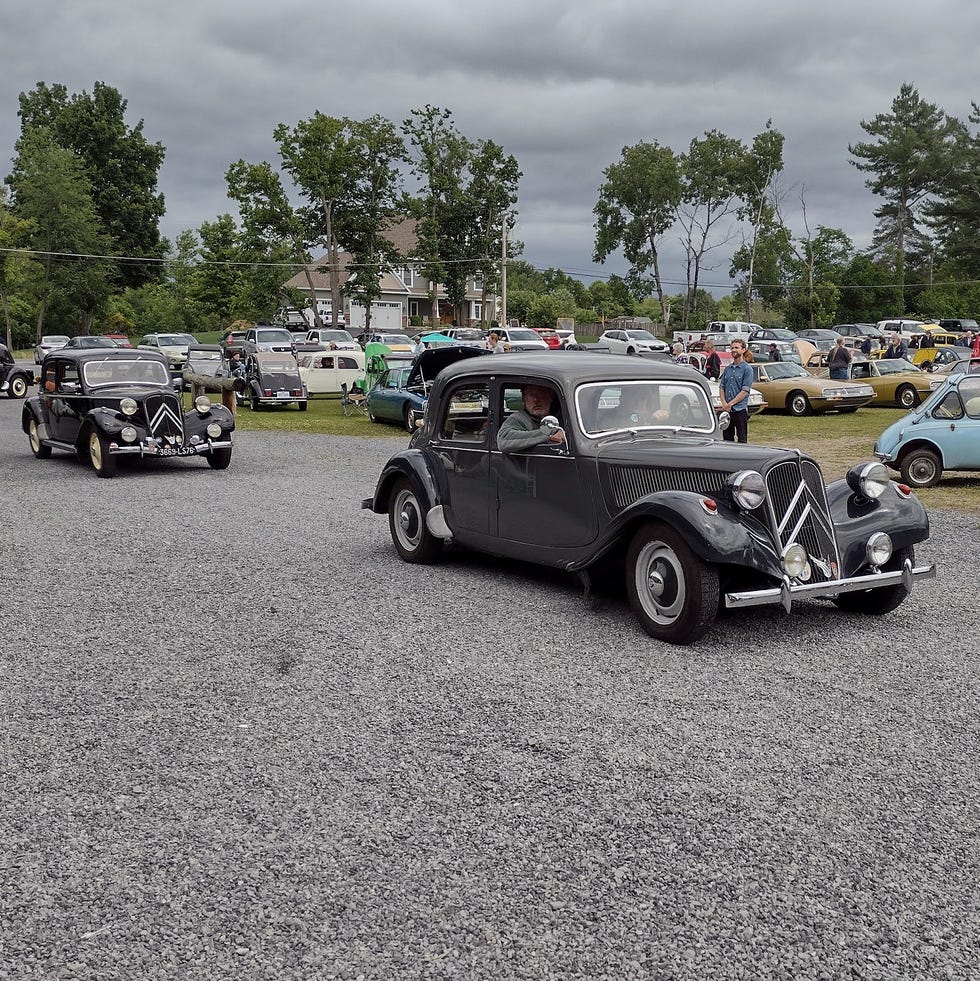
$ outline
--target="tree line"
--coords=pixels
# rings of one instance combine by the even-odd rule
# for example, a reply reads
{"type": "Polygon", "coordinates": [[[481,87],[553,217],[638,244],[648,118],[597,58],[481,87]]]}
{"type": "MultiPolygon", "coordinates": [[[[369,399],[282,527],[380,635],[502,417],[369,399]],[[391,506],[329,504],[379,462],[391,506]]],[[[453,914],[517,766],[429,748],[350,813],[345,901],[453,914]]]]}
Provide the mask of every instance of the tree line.
{"type": "MultiPolygon", "coordinates": [[[[41,82],[19,97],[20,130],[10,171],[0,188],[0,300],[8,344],[24,347],[45,332],[217,330],[237,320],[269,321],[282,306],[310,306],[322,326],[309,289],[290,292],[282,284],[319,257],[330,284],[335,317],[345,295],[369,309],[386,268],[411,258],[434,291],[441,284],[451,305],[463,306],[467,281],[480,274],[488,292],[497,290],[504,228],[512,256],[522,249],[512,238],[521,173],[517,160],[491,139],[471,139],[459,131],[449,110],[429,105],[411,111],[399,126],[378,115],[362,120],[322,115],[275,127],[276,162],[234,160],[223,175],[237,214],[224,213],[167,241],[159,231],[165,208],[157,183],[166,148],[146,138],[143,121],[128,126],[125,100],[115,88],[97,81],[91,94],[41,82]],[[395,221],[415,218],[419,247],[403,257],[388,236],[395,221]]],[[[868,139],[848,147],[849,162],[867,175],[866,184],[878,201],[871,249],[859,251],[843,230],[823,225],[808,213],[804,185],[786,187],[783,160],[784,137],[769,121],[749,144],[712,129],[678,152],[653,140],[630,145],[604,170],[593,210],[595,262],[623,253],[630,272],[587,284],[556,269],[538,270],[517,258],[508,264],[508,313],[535,326],[553,326],[558,315],[591,322],[626,313],[691,327],[719,317],[776,320],[795,326],[874,320],[893,315],[958,316],[977,312],[980,259],[980,110],[975,103],[965,123],[925,100],[906,82],[887,111],[860,123],[868,139]],[[667,291],[659,256],[670,235],[682,245],[687,288],[673,295],[667,291]],[[705,287],[705,279],[724,260],[734,288],[718,301],[705,287]],[[797,231],[790,230],[789,209],[799,214],[797,231]]]]}

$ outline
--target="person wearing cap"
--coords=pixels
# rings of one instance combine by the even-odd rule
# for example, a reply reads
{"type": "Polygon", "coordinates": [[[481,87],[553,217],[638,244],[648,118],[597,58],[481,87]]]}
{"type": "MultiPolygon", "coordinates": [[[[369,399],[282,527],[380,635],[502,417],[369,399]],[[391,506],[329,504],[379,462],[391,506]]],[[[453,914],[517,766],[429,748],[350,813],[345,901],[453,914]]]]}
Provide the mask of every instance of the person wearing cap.
{"type": "Polygon", "coordinates": [[[781,355],[777,347],[775,342],[770,342],[769,347],[768,356],[770,361],[775,362],[781,362],[781,355]]]}

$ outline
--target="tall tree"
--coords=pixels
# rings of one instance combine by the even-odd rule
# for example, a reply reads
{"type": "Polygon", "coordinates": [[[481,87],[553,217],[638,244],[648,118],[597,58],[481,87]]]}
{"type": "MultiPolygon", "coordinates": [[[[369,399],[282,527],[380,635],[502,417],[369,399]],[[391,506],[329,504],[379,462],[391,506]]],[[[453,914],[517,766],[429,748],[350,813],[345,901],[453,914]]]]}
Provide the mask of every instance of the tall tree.
{"type": "Polygon", "coordinates": [[[18,217],[7,207],[6,188],[0,185],[0,305],[3,315],[7,350],[12,350],[14,346],[14,329],[11,308],[11,294],[23,279],[23,267],[29,260],[25,254],[18,254],[16,250],[27,247],[33,227],[30,221],[18,217]]]}
{"type": "Polygon", "coordinates": [[[789,234],[778,217],[778,202],[777,179],[783,168],[783,155],[784,137],[768,120],[764,131],[754,137],[752,146],[744,155],[742,172],[739,180],[742,203],[736,214],[743,221],[748,223],[749,231],[745,237],[746,265],[745,295],[746,299],[746,319],[752,321],[752,302],[755,290],[756,263],[763,245],[768,252],[789,234]]]}
{"type": "Polygon", "coordinates": [[[414,110],[401,127],[414,151],[413,172],[420,182],[420,192],[415,209],[418,220],[419,253],[422,259],[421,273],[429,280],[432,305],[432,328],[439,323],[439,284],[444,285],[449,302],[457,312],[465,300],[467,279],[476,265],[470,250],[473,214],[471,200],[464,191],[474,144],[457,130],[450,110],[428,105],[414,110]]]}
{"type": "Polygon", "coordinates": [[[306,221],[308,241],[320,243],[326,251],[326,262],[321,268],[327,271],[331,289],[332,323],[337,326],[343,308],[341,294],[343,273],[340,258],[344,221],[353,217],[355,191],[362,172],[363,157],[355,125],[349,118],[328,117],[318,111],[309,119],[301,121],[291,128],[282,123],[273,130],[284,168],[309,204],[302,212],[306,221]]]}
{"type": "Polygon", "coordinates": [[[372,303],[381,295],[381,278],[389,264],[400,258],[393,244],[385,235],[385,230],[405,212],[402,197],[402,172],[399,165],[408,159],[404,141],[390,121],[378,114],[353,124],[353,151],[360,156],[359,173],[342,218],[343,244],[351,256],[352,275],[344,287],[345,293],[365,308],[365,330],[370,332],[372,303]]]}
{"type": "Polygon", "coordinates": [[[41,338],[48,305],[52,298],[63,305],[64,317],[77,321],[79,333],[88,333],[94,316],[102,309],[109,295],[112,268],[101,256],[108,255],[115,245],[104,232],[93,201],[91,183],[78,156],[53,141],[44,129],[33,129],[19,137],[13,171],[7,180],[12,189],[16,215],[31,224],[30,244],[38,256],[43,270],[37,310],[36,337],[41,338]]]}
{"type": "Polygon", "coordinates": [[[600,186],[598,200],[593,210],[596,230],[594,260],[601,263],[620,247],[631,266],[631,277],[651,280],[665,321],[669,318],[660,266],[660,246],[663,236],[675,223],[683,191],[679,162],[672,150],[657,143],[641,142],[633,146],[623,148],[619,161],[604,170],[605,182],[600,186]]]}
{"type": "Polygon", "coordinates": [[[694,301],[698,293],[702,272],[709,268],[707,262],[710,253],[728,244],[736,234],[729,218],[734,216],[743,188],[743,179],[746,168],[746,149],[743,143],[716,130],[705,131],[704,137],[693,139],[686,154],[681,159],[683,186],[682,202],[678,210],[686,264],[687,296],[682,321],[686,329],[694,312],[694,301]]]}
{"type": "MultiPolygon", "coordinates": [[[[965,129],[959,134],[955,147],[955,157],[936,193],[938,199],[928,210],[929,220],[939,235],[943,253],[953,264],[953,271],[974,278],[980,270],[980,130],[970,133],[965,129]]],[[[975,128],[980,124],[980,106],[973,101],[969,121],[975,128]]]]}
{"type": "Polygon", "coordinates": [[[861,127],[874,141],[849,145],[853,165],[863,172],[871,174],[865,184],[875,194],[883,198],[883,203],[873,212],[878,221],[872,243],[875,253],[894,257],[896,285],[896,313],[904,313],[906,256],[908,251],[928,247],[928,235],[924,225],[924,212],[934,196],[948,181],[956,156],[956,144],[963,131],[963,125],[935,105],[922,100],[916,88],[911,83],[903,83],[887,114],[879,114],[869,121],[861,120],[861,127]]]}
{"type": "Polygon", "coordinates": [[[129,261],[117,265],[113,278],[124,286],[135,286],[162,277],[161,263],[166,247],[159,230],[159,222],[165,211],[164,200],[157,188],[158,176],[166,151],[161,143],[149,143],[143,132],[143,119],[132,127],[126,126],[125,115],[128,105],[116,88],[96,81],[91,95],[84,92],[70,96],[64,84],[48,85],[40,81],[30,93],[21,93],[19,99],[22,136],[42,129],[56,145],[76,154],[89,181],[94,207],[105,234],[110,237],[119,253],[127,257],[148,258],[148,263],[129,261]]]}

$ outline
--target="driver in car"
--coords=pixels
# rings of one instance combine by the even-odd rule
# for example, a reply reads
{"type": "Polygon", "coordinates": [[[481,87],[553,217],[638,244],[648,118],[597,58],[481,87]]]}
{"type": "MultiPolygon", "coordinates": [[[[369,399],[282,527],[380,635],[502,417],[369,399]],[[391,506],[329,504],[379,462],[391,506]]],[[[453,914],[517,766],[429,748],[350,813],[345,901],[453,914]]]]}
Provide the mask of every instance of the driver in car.
{"type": "Polygon", "coordinates": [[[497,436],[497,443],[500,450],[505,453],[516,453],[545,443],[560,444],[565,443],[565,434],[562,428],[541,427],[541,422],[544,417],[551,415],[558,416],[553,406],[557,402],[554,391],[550,387],[533,384],[523,385],[521,390],[524,409],[513,412],[502,424],[497,436]]]}

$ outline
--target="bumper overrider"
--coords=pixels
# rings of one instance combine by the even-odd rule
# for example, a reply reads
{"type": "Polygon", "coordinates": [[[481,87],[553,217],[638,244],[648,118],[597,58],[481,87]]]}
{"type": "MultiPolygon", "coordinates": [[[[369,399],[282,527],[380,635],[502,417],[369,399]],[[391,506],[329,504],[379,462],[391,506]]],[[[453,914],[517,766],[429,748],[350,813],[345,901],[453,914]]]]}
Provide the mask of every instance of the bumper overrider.
{"type": "Polygon", "coordinates": [[[837,579],[816,583],[793,583],[788,576],[784,578],[780,586],[762,589],[727,592],[724,597],[725,607],[731,609],[755,606],[781,604],[788,614],[791,610],[794,599],[832,598],[843,593],[901,585],[910,592],[914,580],[935,578],[936,573],[935,564],[913,566],[910,560],[906,559],[901,569],[870,573],[849,578],[837,579]]]}

